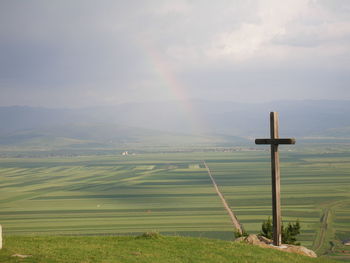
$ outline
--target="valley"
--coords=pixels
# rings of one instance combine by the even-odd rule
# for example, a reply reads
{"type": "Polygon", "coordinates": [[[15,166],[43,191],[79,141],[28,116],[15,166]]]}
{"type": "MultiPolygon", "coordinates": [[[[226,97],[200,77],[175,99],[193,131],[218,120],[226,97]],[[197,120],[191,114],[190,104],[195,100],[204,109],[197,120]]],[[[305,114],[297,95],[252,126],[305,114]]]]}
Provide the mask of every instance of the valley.
{"type": "MultiPolygon", "coordinates": [[[[214,151],[140,153],[126,156],[120,154],[69,157],[33,158],[0,158],[1,184],[0,219],[6,235],[133,235],[151,231],[155,231],[165,235],[177,235],[215,238],[229,240],[234,238],[232,223],[213,187],[202,160],[207,163],[217,184],[232,210],[248,233],[259,233],[262,221],[271,216],[270,167],[268,151],[244,151],[236,152],[214,151]]],[[[350,249],[340,243],[350,235],[350,195],[349,191],[350,177],[349,152],[329,153],[325,152],[292,152],[287,150],[281,153],[282,185],[282,214],[284,222],[300,220],[302,228],[300,239],[302,245],[316,249],[318,254],[331,256],[337,259],[348,259],[350,249]],[[325,212],[328,216],[324,220],[325,212]]]]}

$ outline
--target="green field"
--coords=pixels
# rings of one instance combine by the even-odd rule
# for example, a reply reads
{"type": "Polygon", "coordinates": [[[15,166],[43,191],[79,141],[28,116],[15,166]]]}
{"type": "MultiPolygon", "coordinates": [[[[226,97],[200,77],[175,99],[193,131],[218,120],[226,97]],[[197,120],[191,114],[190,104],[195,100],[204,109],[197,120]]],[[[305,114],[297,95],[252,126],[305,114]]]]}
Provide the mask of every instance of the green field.
{"type": "MultiPolygon", "coordinates": [[[[240,152],[207,152],[140,154],[125,156],[118,155],[63,158],[0,158],[0,220],[6,235],[76,234],[80,235],[113,234],[121,235],[142,233],[148,231],[157,231],[164,234],[211,237],[229,240],[233,238],[233,230],[229,218],[213,188],[202,160],[206,161],[221,190],[244,227],[250,233],[259,233],[261,222],[271,214],[269,151],[244,151],[240,152]]],[[[321,255],[326,253],[334,258],[346,260],[350,259],[350,249],[341,244],[341,240],[350,239],[350,153],[300,153],[287,151],[282,153],[282,214],[285,222],[300,220],[302,227],[301,244],[314,249],[321,255]]]]}
{"type": "Polygon", "coordinates": [[[41,262],[50,263],[108,263],[137,263],[141,262],[153,263],[157,262],[162,263],[192,263],[196,262],[217,263],[326,263],[338,262],[324,258],[311,258],[300,255],[234,242],[215,239],[182,237],[167,237],[159,235],[155,237],[143,236],[130,237],[122,236],[91,236],[87,237],[44,236],[27,237],[19,236],[11,236],[4,239],[7,245],[5,249],[0,250],[0,262],[13,263],[25,262],[32,263],[37,263],[41,262]],[[12,256],[17,255],[28,256],[26,259],[12,256]]]}

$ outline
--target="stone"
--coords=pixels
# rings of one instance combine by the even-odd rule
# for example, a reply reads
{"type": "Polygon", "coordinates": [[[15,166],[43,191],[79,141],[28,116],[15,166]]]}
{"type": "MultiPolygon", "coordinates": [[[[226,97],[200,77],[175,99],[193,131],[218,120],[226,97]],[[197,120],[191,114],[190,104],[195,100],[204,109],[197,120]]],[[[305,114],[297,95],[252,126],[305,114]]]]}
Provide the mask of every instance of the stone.
{"type": "Polygon", "coordinates": [[[265,237],[252,234],[246,237],[241,237],[235,240],[235,242],[242,242],[247,243],[252,245],[256,245],[260,247],[280,250],[281,251],[298,254],[310,257],[316,258],[317,254],[313,251],[302,246],[291,245],[289,244],[283,244],[280,246],[275,246],[273,245],[273,241],[265,237]]]}
{"type": "Polygon", "coordinates": [[[253,245],[260,245],[262,242],[264,245],[264,242],[260,241],[260,240],[257,235],[250,235],[245,238],[245,242],[246,242],[253,245]]]}
{"type": "Polygon", "coordinates": [[[15,254],[13,255],[12,256],[12,257],[16,257],[23,258],[31,257],[33,255],[25,255],[19,254],[15,254]]]}
{"type": "Polygon", "coordinates": [[[313,251],[302,246],[288,245],[287,246],[287,247],[284,251],[292,253],[294,253],[307,256],[309,257],[316,258],[317,256],[317,254],[313,251]]]}
{"type": "Polygon", "coordinates": [[[272,240],[267,238],[263,236],[258,236],[258,238],[260,241],[265,243],[266,244],[273,244],[272,240]]]}

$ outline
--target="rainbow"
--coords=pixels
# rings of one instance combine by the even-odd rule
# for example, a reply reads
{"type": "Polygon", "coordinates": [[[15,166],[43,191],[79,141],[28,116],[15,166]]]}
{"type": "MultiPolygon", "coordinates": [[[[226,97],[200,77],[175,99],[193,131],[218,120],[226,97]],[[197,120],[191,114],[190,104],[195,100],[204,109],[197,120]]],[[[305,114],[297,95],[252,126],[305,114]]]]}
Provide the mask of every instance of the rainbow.
{"type": "Polygon", "coordinates": [[[203,118],[200,118],[199,115],[194,108],[188,95],[186,91],[186,86],[182,83],[178,79],[171,68],[168,64],[163,58],[161,54],[154,48],[149,45],[143,45],[147,59],[156,76],[162,85],[162,88],[166,89],[166,90],[174,100],[175,102],[179,103],[179,107],[183,110],[188,120],[187,120],[190,125],[190,128],[193,133],[199,134],[206,130],[207,125],[204,124],[203,118]]]}

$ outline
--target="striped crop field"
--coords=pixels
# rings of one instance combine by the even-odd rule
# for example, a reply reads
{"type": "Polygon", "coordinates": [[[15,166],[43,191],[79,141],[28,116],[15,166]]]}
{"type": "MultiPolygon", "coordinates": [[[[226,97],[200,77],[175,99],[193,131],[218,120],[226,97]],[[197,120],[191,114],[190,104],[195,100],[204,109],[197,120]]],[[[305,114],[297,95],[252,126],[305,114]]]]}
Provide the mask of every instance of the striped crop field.
{"type": "Polygon", "coordinates": [[[229,219],[214,191],[205,169],[201,167],[201,162],[190,159],[181,158],[177,155],[140,155],[136,156],[118,156],[63,159],[1,159],[1,184],[0,217],[5,233],[12,234],[52,233],[57,234],[117,234],[140,233],[148,231],[158,231],[164,233],[195,235],[231,239],[233,234],[229,219]]]}
{"type": "MultiPolygon", "coordinates": [[[[262,222],[271,214],[271,187],[269,154],[267,151],[251,152],[210,152],[141,154],[124,156],[97,156],[66,158],[0,158],[0,221],[6,235],[75,234],[79,235],[106,234],[134,234],[149,231],[157,231],[164,234],[198,236],[226,239],[233,239],[233,226],[214,189],[203,163],[203,159],[207,163],[221,191],[247,232],[258,233],[262,222]]],[[[300,240],[303,245],[315,249],[320,254],[327,253],[338,259],[346,259],[350,253],[340,241],[350,238],[350,153],[326,154],[281,152],[282,192],[282,215],[285,222],[300,220],[302,228],[300,240]]]]}
{"type": "MultiPolygon", "coordinates": [[[[331,255],[336,259],[350,259],[350,249],[343,245],[342,241],[350,238],[350,163],[350,154],[338,154],[334,156],[327,154],[306,154],[282,152],[281,166],[282,216],[285,223],[299,219],[302,227],[300,239],[301,244],[316,250],[319,255],[326,254],[331,255]],[[324,216],[327,210],[329,214],[328,218],[324,216]]],[[[260,232],[261,222],[271,215],[271,185],[269,152],[265,153],[256,153],[242,154],[232,159],[208,160],[207,164],[211,167],[212,173],[233,210],[247,231],[255,233],[260,232]]]]}

